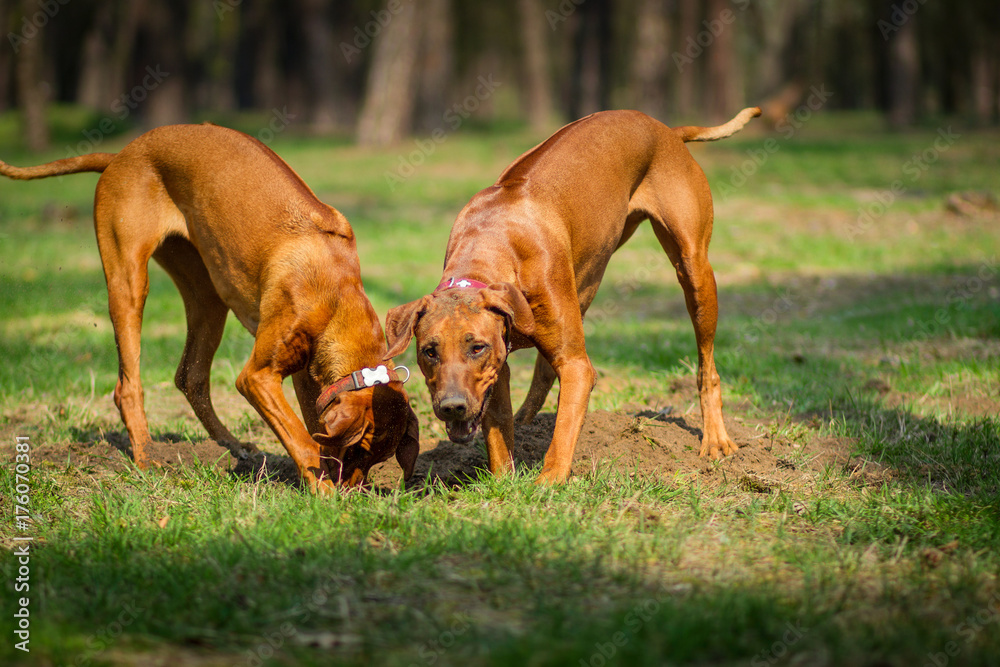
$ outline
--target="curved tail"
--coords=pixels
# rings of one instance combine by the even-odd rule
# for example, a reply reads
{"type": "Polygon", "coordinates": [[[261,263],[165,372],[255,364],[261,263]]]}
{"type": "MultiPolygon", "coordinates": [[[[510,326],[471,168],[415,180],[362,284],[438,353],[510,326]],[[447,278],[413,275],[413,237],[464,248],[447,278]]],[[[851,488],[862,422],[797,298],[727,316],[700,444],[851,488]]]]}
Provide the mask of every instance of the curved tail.
{"type": "Polygon", "coordinates": [[[738,132],[753,118],[761,115],[761,109],[757,107],[750,107],[742,110],[732,119],[725,124],[713,127],[685,126],[671,128],[684,142],[699,141],[713,141],[729,137],[738,132]]]}
{"type": "Polygon", "coordinates": [[[93,153],[84,155],[62,159],[40,165],[28,167],[15,167],[0,160],[0,174],[9,178],[19,180],[28,180],[84,172],[103,172],[115,157],[116,153],[93,153]]]}

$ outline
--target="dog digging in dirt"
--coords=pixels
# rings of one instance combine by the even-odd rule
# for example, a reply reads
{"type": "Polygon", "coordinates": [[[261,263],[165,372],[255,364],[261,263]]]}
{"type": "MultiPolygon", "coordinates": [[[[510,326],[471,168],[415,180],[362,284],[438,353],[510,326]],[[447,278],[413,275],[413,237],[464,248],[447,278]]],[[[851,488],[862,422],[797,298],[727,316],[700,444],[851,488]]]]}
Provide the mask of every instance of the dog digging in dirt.
{"type": "Polygon", "coordinates": [[[175,381],[212,439],[242,459],[257,451],[253,445],[240,443],[220,421],[210,398],[210,369],[230,309],[255,339],[251,355],[236,382],[239,391],[267,422],[298,467],[301,477],[312,491],[329,492],[339,483],[350,487],[364,482],[371,467],[395,455],[408,479],[418,453],[418,423],[393,364],[385,361],[386,346],[380,321],[363,290],[353,230],[341,212],[321,202],[292,169],[264,144],[237,131],[206,124],[164,126],[143,134],[118,153],[94,153],[21,169],[0,162],[0,174],[15,179],[33,179],[83,172],[103,172],[96,187],[94,217],[97,242],[104,269],[119,360],[119,374],[113,397],[126,427],[137,468],[149,467],[151,442],[140,379],[140,331],[148,287],[148,262],[151,257],[167,271],[183,298],[187,322],[187,336],[175,381]],[[290,374],[303,417],[300,421],[282,393],[282,380],[290,374]]]}
{"type": "Polygon", "coordinates": [[[712,356],[718,315],[716,282],[707,254],[713,223],[712,197],[706,177],[685,146],[688,141],[711,141],[730,137],[761,111],[750,107],[719,127],[684,126],[672,129],[638,111],[599,112],[569,124],[519,158],[503,172],[494,185],[476,194],[458,215],[447,245],[443,279],[433,293],[389,311],[386,322],[390,358],[403,352],[415,336],[418,362],[427,384],[436,416],[444,422],[451,441],[469,443],[482,422],[491,472],[499,476],[514,469],[510,451],[514,420],[529,423],[540,409],[556,378],[560,383],[555,428],[538,483],[560,483],[567,479],[596,375],[585,348],[583,318],[596,293],[611,255],[648,219],[659,242],[675,268],[695,331],[699,364],[697,379],[704,425],[700,455],[716,459],[738,450],[723,424],[720,378],[712,356]],[[510,402],[508,355],[512,350],[533,346],[539,349],[527,398],[515,416],[510,402]]]}

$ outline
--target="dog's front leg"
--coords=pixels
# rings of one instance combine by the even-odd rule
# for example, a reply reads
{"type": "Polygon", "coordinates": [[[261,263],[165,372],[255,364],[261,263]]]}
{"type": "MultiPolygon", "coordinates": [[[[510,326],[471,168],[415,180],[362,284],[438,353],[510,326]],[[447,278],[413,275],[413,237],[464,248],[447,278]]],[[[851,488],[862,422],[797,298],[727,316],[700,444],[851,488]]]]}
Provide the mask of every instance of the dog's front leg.
{"type": "Polygon", "coordinates": [[[509,365],[505,361],[500,369],[484,414],[483,429],[486,442],[490,469],[494,475],[499,476],[512,472],[515,467],[508,447],[513,441],[513,416],[509,385],[510,373],[509,365]]]}
{"type": "Polygon", "coordinates": [[[514,417],[516,422],[524,424],[531,423],[543,406],[556,378],[556,374],[542,353],[538,352],[536,359],[534,370],[529,390],[524,401],[514,417]]]}
{"type": "Polygon", "coordinates": [[[596,375],[589,358],[584,352],[567,359],[557,358],[549,360],[559,379],[560,387],[555,428],[552,441],[544,459],[543,469],[536,482],[541,484],[552,483],[562,483],[568,479],[577,440],[582,429],[596,375]]]}
{"type": "Polygon", "coordinates": [[[305,359],[303,352],[306,348],[301,331],[293,325],[288,327],[287,322],[272,322],[273,326],[259,326],[254,347],[247,363],[237,379],[236,386],[241,393],[269,425],[296,464],[303,479],[313,492],[334,493],[336,477],[332,477],[320,454],[320,447],[310,435],[285,398],[281,387],[284,377],[300,369],[305,359]]]}
{"type": "Polygon", "coordinates": [[[312,439],[300,420],[295,416],[282,391],[282,376],[268,368],[255,368],[253,355],[237,379],[237,388],[268,424],[295,462],[303,479],[307,482],[312,492],[331,493],[336,489],[327,468],[321,461],[319,445],[312,439]]]}

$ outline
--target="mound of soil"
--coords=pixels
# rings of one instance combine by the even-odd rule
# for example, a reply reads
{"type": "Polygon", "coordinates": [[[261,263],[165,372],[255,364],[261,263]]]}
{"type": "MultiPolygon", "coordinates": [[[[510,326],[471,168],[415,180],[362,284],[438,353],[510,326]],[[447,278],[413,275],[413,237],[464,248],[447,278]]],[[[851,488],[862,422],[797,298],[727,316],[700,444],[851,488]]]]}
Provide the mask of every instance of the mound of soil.
{"type": "MultiPolygon", "coordinates": [[[[192,465],[213,465],[223,473],[227,472],[251,480],[268,478],[272,481],[298,486],[299,482],[298,470],[293,460],[286,455],[263,452],[247,459],[235,459],[227,449],[208,439],[192,442],[168,434],[165,440],[154,441],[150,450],[153,468],[168,469],[192,465]]],[[[71,466],[88,472],[107,471],[117,472],[133,466],[131,449],[126,432],[106,433],[101,440],[54,445],[32,446],[31,457],[34,466],[43,461],[62,466],[71,466]]]]}
{"type": "MultiPolygon", "coordinates": [[[[640,409],[633,412],[594,411],[588,414],[575,451],[572,475],[581,476],[598,471],[629,476],[657,477],[666,480],[694,474],[710,485],[722,482],[724,478],[735,479],[748,491],[769,492],[794,486],[804,472],[817,472],[827,465],[844,465],[847,461],[847,446],[834,439],[814,439],[807,443],[772,437],[746,425],[738,418],[726,419],[727,431],[741,449],[717,463],[700,458],[701,420],[697,415],[671,416],[669,412],[640,409]]],[[[430,479],[458,485],[488,465],[483,444],[459,445],[441,439],[435,446],[424,441],[411,484],[430,479]]],[[[532,466],[542,461],[550,443],[555,424],[555,413],[542,413],[531,424],[515,424],[515,446],[512,450],[516,466],[532,466]]],[[[399,468],[374,470],[374,483],[396,483],[399,468]]]]}
{"type": "MultiPolygon", "coordinates": [[[[815,438],[809,430],[808,441],[773,436],[773,431],[762,425],[749,426],[731,410],[726,420],[727,431],[741,449],[718,463],[700,458],[701,419],[699,414],[672,415],[669,409],[658,412],[640,407],[619,412],[597,411],[589,412],[576,447],[572,471],[576,477],[594,473],[661,478],[664,482],[692,475],[708,487],[732,479],[747,491],[763,493],[792,488],[828,465],[846,466],[849,447],[836,439],[815,438]]],[[[294,462],[276,447],[247,459],[237,460],[212,440],[190,442],[172,434],[163,434],[150,451],[156,467],[164,469],[194,464],[215,465],[222,474],[233,474],[251,481],[267,477],[275,482],[296,485],[300,482],[294,462]]],[[[47,462],[60,467],[71,466],[89,472],[119,472],[132,466],[131,451],[125,431],[102,432],[84,441],[67,444],[32,443],[32,465],[47,462]]],[[[437,480],[448,485],[462,485],[488,467],[484,446],[479,438],[472,445],[458,445],[446,440],[423,441],[410,487],[437,480]]],[[[544,459],[555,425],[555,413],[542,413],[530,424],[515,424],[515,445],[511,450],[518,467],[534,466],[544,459]]],[[[373,468],[370,481],[375,488],[396,487],[402,474],[394,459],[373,468]]]]}

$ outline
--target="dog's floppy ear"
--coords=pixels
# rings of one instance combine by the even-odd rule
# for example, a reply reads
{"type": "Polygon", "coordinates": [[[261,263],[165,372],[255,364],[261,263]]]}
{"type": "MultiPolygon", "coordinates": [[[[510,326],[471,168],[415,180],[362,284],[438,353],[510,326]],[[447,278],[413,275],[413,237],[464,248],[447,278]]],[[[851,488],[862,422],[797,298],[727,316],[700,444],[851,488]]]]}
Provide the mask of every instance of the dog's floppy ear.
{"type": "Polygon", "coordinates": [[[403,471],[403,477],[406,481],[412,476],[416,459],[419,453],[419,422],[412,408],[408,408],[409,412],[408,416],[406,432],[401,437],[396,449],[395,456],[398,463],[403,471]]]}
{"type": "Polygon", "coordinates": [[[414,466],[419,450],[419,424],[401,382],[392,382],[387,385],[378,385],[373,388],[372,403],[377,433],[375,441],[391,445],[393,449],[377,446],[379,462],[386,460],[393,452],[404,473],[404,479],[408,479],[412,474],[414,466]]]}
{"type": "Polygon", "coordinates": [[[522,292],[516,287],[509,283],[497,283],[482,291],[485,308],[499,312],[507,319],[509,329],[516,330],[523,335],[530,338],[535,330],[535,321],[530,307],[522,292]]]}
{"type": "Polygon", "coordinates": [[[367,450],[371,444],[365,445],[364,439],[367,432],[373,428],[373,419],[370,398],[356,392],[349,392],[339,395],[326,411],[322,418],[326,429],[326,433],[313,434],[313,439],[322,446],[334,448],[339,448],[341,452],[347,447],[361,443],[367,450]]]}
{"type": "Polygon", "coordinates": [[[390,359],[404,352],[408,346],[413,334],[414,328],[419,317],[426,309],[431,296],[425,296],[420,299],[400,306],[395,307],[389,310],[386,317],[386,332],[388,347],[385,359],[390,359]]]}

